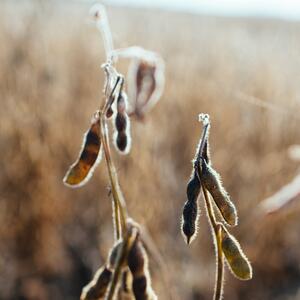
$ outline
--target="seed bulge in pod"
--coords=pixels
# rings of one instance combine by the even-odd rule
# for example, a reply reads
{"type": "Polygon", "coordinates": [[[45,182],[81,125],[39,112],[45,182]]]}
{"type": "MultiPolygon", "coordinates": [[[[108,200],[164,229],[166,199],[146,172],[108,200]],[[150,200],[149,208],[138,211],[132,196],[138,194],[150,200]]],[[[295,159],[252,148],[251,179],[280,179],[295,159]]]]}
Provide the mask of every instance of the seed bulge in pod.
{"type": "Polygon", "coordinates": [[[104,296],[111,279],[112,275],[112,271],[105,267],[101,267],[96,273],[92,281],[87,285],[83,288],[80,298],[80,300],[96,300],[104,296]]]}
{"type": "Polygon", "coordinates": [[[127,96],[125,92],[123,90],[119,95],[117,101],[117,111],[122,114],[125,114],[126,113],[127,105],[127,96]]]}
{"type": "Polygon", "coordinates": [[[127,124],[127,119],[126,114],[122,114],[118,112],[115,119],[115,126],[118,132],[123,131],[125,131],[127,124]]]}
{"type": "Polygon", "coordinates": [[[219,174],[209,165],[208,165],[204,159],[202,159],[201,167],[202,171],[201,177],[203,181],[204,186],[210,193],[221,214],[226,222],[227,223],[232,226],[237,225],[237,219],[238,221],[236,209],[229,196],[222,185],[219,174]]]}
{"type": "Polygon", "coordinates": [[[135,298],[136,299],[142,300],[146,300],[147,298],[147,284],[148,278],[144,275],[141,276],[133,279],[133,283],[132,287],[135,298]]]}
{"type": "Polygon", "coordinates": [[[113,247],[110,252],[109,257],[109,266],[111,269],[115,269],[114,268],[117,258],[118,254],[123,244],[123,240],[121,240],[117,242],[113,247]]]}
{"type": "Polygon", "coordinates": [[[144,268],[146,263],[147,265],[147,256],[139,237],[137,237],[128,255],[128,266],[134,278],[141,275],[144,274],[144,268]]]}
{"type": "Polygon", "coordinates": [[[197,227],[198,210],[198,206],[197,201],[191,201],[189,200],[184,203],[182,218],[183,218],[182,225],[182,232],[184,235],[186,239],[186,243],[189,245],[196,235],[197,227]]]}
{"type": "Polygon", "coordinates": [[[231,235],[222,227],[222,240],[221,244],[223,252],[225,256],[229,266],[233,274],[239,279],[244,280],[248,280],[252,278],[252,268],[246,256],[243,252],[238,241],[231,235]]]}
{"type": "Polygon", "coordinates": [[[118,132],[116,140],[116,144],[118,149],[122,152],[124,152],[126,150],[128,141],[127,135],[126,131],[120,131],[122,132],[118,132]]]}
{"type": "Polygon", "coordinates": [[[198,196],[200,192],[200,188],[201,186],[200,182],[198,178],[198,175],[197,177],[194,171],[193,174],[190,179],[187,186],[187,194],[188,200],[192,201],[196,201],[198,196]]]}

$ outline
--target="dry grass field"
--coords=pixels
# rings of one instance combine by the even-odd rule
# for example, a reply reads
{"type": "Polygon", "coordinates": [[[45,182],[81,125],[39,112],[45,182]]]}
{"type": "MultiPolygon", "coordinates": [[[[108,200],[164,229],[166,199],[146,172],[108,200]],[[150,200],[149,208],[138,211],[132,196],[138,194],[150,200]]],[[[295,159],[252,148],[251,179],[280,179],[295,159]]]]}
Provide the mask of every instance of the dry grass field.
{"type": "MultiPolygon", "coordinates": [[[[166,63],[166,87],[161,101],[143,122],[132,121],[132,152],[127,156],[115,156],[121,183],[131,215],[148,229],[166,264],[172,292],[178,299],[199,300],[212,298],[215,272],[215,260],[207,218],[202,214],[197,239],[188,247],[181,236],[180,221],[186,186],[191,170],[191,161],[202,129],[196,118],[201,111],[211,114],[212,125],[210,139],[214,163],[237,206],[240,226],[232,231],[238,238],[253,265],[254,272],[252,281],[240,282],[226,272],[225,299],[285,300],[300,299],[300,206],[296,203],[273,215],[257,216],[258,205],[265,198],[270,196],[294,177],[299,170],[298,163],[289,157],[288,150],[291,145],[300,143],[299,121],[300,97],[300,24],[280,21],[234,19],[111,7],[108,10],[116,47],[139,45],[161,53],[166,63]]],[[[67,189],[61,181],[68,167],[77,157],[83,135],[102,95],[103,75],[100,66],[104,59],[103,45],[99,34],[95,28],[86,22],[89,6],[70,1],[62,7],[36,0],[34,7],[3,1],[0,5],[0,218],[0,299],[78,299],[82,288],[90,279],[95,270],[101,265],[112,242],[111,207],[107,194],[109,183],[103,161],[91,180],[82,189],[67,189]]],[[[157,265],[153,262],[151,266],[154,287],[160,299],[169,299],[169,294],[157,265]]],[[[126,65],[119,66],[126,74],[126,65]]]]}

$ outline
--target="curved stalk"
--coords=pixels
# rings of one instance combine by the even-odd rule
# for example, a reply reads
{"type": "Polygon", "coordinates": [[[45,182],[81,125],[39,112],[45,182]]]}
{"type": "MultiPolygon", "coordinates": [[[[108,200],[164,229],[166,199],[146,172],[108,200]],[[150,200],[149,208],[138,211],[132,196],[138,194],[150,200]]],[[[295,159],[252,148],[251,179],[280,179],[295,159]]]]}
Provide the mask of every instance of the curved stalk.
{"type": "Polygon", "coordinates": [[[221,246],[221,227],[216,221],[215,217],[210,198],[207,191],[203,185],[202,183],[202,189],[204,197],[208,215],[210,222],[211,227],[212,225],[213,237],[215,242],[216,262],[216,278],[214,296],[213,300],[220,300],[222,297],[223,292],[224,272],[223,273],[224,267],[224,257],[221,246]]]}

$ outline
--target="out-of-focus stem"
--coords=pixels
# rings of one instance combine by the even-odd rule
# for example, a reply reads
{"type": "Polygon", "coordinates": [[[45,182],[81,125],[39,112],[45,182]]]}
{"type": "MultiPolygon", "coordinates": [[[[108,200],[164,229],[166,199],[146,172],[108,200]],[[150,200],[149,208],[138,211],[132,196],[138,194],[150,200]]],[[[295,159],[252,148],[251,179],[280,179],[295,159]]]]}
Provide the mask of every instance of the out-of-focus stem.
{"type": "Polygon", "coordinates": [[[121,274],[123,263],[127,256],[135,240],[137,233],[137,232],[136,228],[131,228],[133,229],[127,231],[123,238],[123,242],[122,246],[118,252],[117,258],[115,263],[113,275],[105,300],[110,300],[114,299],[114,295],[116,290],[117,284],[119,280],[121,274]]]}
{"type": "Polygon", "coordinates": [[[126,231],[126,225],[127,213],[126,204],[121,191],[120,188],[118,179],[115,167],[111,158],[110,149],[108,138],[106,121],[105,110],[101,112],[100,118],[101,126],[100,134],[104,152],[111,185],[112,196],[114,203],[115,214],[114,215],[116,224],[119,224],[119,220],[118,216],[120,216],[120,223],[122,231],[123,236],[126,231]]]}

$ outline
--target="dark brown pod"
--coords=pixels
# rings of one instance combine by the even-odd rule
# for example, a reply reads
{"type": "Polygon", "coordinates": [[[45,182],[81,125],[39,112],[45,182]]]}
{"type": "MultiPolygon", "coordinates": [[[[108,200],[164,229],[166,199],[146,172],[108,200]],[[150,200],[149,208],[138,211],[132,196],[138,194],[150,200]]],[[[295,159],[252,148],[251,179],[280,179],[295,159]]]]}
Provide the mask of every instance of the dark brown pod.
{"type": "Polygon", "coordinates": [[[131,140],[129,135],[129,131],[127,129],[126,131],[116,132],[115,143],[116,146],[119,151],[124,154],[128,153],[130,148],[131,140]]]}
{"type": "Polygon", "coordinates": [[[102,297],[104,297],[108,286],[112,277],[112,271],[105,267],[101,267],[96,273],[92,281],[87,285],[83,288],[80,298],[80,300],[97,300],[102,297]]]}
{"type": "Polygon", "coordinates": [[[143,274],[144,274],[144,270],[147,263],[147,256],[144,248],[141,242],[139,237],[137,237],[128,255],[128,266],[134,278],[143,274]]]}
{"type": "Polygon", "coordinates": [[[186,201],[183,208],[182,219],[182,232],[185,238],[187,244],[190,244],[193,239],[195,238],[197,231],[198,208],[198,204],[197,201],[193,201],[187,200],[189,201],[186,201]]]}
{"type": "Polygon", "coordinates": [[[228,194],[222,185],[219,174],[209,165],[208,165],[203,158],[201,161],[201,167],[202,171],[201,178],[205,187],[210,193],[220,212],[224,219],[229,225],[233,226],[237,225],[237,221],[238,221],[236,209],[228,194]]]}
{"type": "Polygon", "coordinates": [[[201,186],[198,176],[197,177],[194,171],[187,185],[187,197],[189,201],[196,201],[199,195],[201,186]]]}
{"type": "Polygon", "coordinates": [[[136,300],[142,300],[147,299],[147,280],[148,278],[144,275],[139,276],[141,277],[137,277],[133,279],[133,282],[132,289],[136,300]]]}
{"type": "Polygon", "coordinates": [[[156,296],[151,287],[151,281],[148,269],[148,259],[147,254],[141,241],[139,235],[135,241],[128,255],[128,266],[132,274],[133,278],[132,285],[132,290],[136,300],[145,300],[156,299],[156,296]]]}
{"type": "Polygon", "coordinates": [[[123,131],[125,131],[127,126],[127,120],[128,118],[126,114],[122,114],[118,112],[115,119],[115,125],[116,129],[118,132],[123,131]]]}

